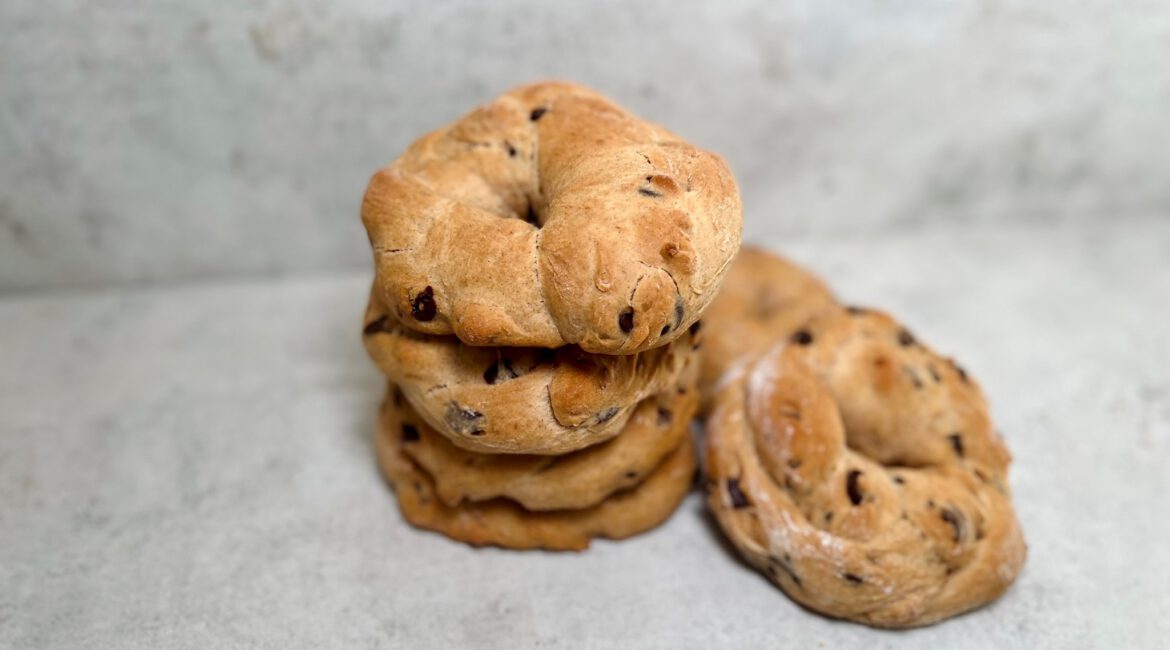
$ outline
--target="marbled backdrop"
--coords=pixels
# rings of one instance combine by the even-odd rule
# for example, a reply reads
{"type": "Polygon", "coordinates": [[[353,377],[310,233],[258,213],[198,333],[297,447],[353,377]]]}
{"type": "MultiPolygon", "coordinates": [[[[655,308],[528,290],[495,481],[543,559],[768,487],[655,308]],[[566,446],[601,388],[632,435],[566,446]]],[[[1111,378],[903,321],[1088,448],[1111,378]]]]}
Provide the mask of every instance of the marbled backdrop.
{"type": "Polygon", "coordinates": [[[592,84],[639,112],[728,157],[743,186],[750,239],[778,242],[866,235],[938,222],[1089,221],[1170,212],[1170,14],[1164,1],[894,0],[879,2],[772,0],[714,3],[674,0],[586,3],[510,0],[501,2],[269,1],[138,2],[131,0],[10,0],[0,4],[0,291],[197,279],[212,276],[300,273],[360,268],[369,261],[356,210],[368,175],[413,140],[517,82],[559,76],[592,84]]]}

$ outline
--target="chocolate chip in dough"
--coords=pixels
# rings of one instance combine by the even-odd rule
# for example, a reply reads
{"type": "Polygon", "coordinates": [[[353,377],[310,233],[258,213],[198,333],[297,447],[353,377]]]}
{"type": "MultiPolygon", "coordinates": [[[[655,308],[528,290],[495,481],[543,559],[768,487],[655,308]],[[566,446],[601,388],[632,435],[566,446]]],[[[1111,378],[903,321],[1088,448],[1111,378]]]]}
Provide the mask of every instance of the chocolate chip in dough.
{"type": "Polygon", "coordinates": [[[428,285],[419,293],[413,299],[411,305],[411,314],[417,320],[425,322],[430,321],[435,317],[437,310],[432,287],[428,285]]]}
{"type": "Polygon", "coordinates": [[[634,309],[631,307],[622,312],[619,316],[618,323],[620,328],[624,333],[628,333],[633,329],[634,323],[634,309]]]}
{"type": "Polygon", "coordinates": [[[944,508],[940,514],[943,521],[947,523],[952,527],[954,536],[954,541],[959,542],[964,536],[965,518],[961,512],[953,508],[944,508]]]}
{"type": "Polygon", "coordinates": [[[848,471],[846,479],[846,491],[851,503],[855,506],[861,503],[864,495],[860,489],[859,482],[862,472],[856,469],[848,471]]]}
{"type": "Polygon", "coordinates": [[[750,502],[741,490],[739,485],[739,481],[736,477],[727,480],[726,484],[728,493],[733,507],[737,509],[750,506],[750,502]]]}
{"type": "Polygon", "coordinates": [[[913,345],[916,342],[914,337],[907,329],[901,329],[898,333],[898,341],[901,346],[906,347],[913,345]]]}
{"type": "Polygon", "coordinates": [[[619,407],[614,406],[600,413],[597,420],[599,424],[607,422],[617,415],[619,411],[619,407]]]}
{"type": "Polygon", "coordinates": [[[954,451],[959,458],[964,458],[964,447],[960,433],[953,433],[947,436],[954,451]]]}
{"type": "Polygon", "coordinates": [[[414,442],[419,440],[419,432],[415,426],[408,424],[402,424],[402,438],[404,442],[414,442]]]}
{"type": "Polygon", "coordinates": [[[791,338],[792,342],[804,346],[810,345],[813,341],[813,337],[811,333],[806,330],[802,329],[794,333],[791,338]]]}

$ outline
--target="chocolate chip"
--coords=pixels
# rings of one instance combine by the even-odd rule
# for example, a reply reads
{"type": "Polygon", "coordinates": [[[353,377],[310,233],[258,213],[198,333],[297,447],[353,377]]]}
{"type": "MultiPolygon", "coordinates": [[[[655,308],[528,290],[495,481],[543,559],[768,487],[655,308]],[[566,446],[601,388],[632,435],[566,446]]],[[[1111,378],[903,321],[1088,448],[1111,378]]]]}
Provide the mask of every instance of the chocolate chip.
{"type": "Polygon", "coordinates": [[[625,474],[625,478],[628,480],[632,480],[637,478],[638,474],[634,471],[627,471],[625,474]]]}
{"type": "Polygon", "coordinates": [[[411,314],[417,320],[426,322],[432,320],[435,316],[437,312],[436,304],[433,295],[433,288],[428,285],[421,292],[416,295],[412,301],[412,309],[411,314]]]}
{"type": "Polygon", "coordinates": [[[664,424],[669,423],[672,419],[673,414],[670,410],[662,407],[658,407],[657,412],[657,418],[659,424],[664,424]]]}
{"type": "Polygon", "coordinates": [[[675,309],[674,313],[675,317],[674,327],[680,326],[685,314],[685,307],[680,296],[676,294],[675,305],[675,309]]]}
{"type": "Polygon", "coordinates": [[[796,343],[803,346],[806,346],[811,344],[813,340],[812,334],[807,330],[801,329],[794,333],[791,338],[792,342],[796,343]]]}
{"type": "Polygon", "coordinates": [[[510,157],[514,157],[517,155],[517,151],[515,147],[508,141],[504,141],[504,145],[509,156],[510,157]]]}
{"type": "Polygon", "coordinates": [[[383,316],[366,325],[363,329],[363,335],[368,336],[376,333],[389,331],[389,316],[383,316]]]}
{"type": "Polygon", "coordinates": [[[847,472],[846,485],[846,490],[851,503],[855,506],[861,503],[864,495],[860,489],[859,482],[862,472],[854,469],[847,472]]]}
{"type": "Polygon", "coordinates": [[[617,415],[621,408],[614,406],[616,407],[611,407],[603,412],[599,413],[597,422],[599,424],[607,422],[617,415]]]}
{"type": "Polygon", "coordinates": [[[655,198],[661,198],[662,194],[654,190],[647,188],[639,188],[638,193],[644,196],[655,198]]]}
{"type": "Polygon", "coordinates": [[[829,524],[832,520],[834,515],[835,514],[831,511],[825,513],[824,518],[824,524],[829,524]]]}
{"type": "Polygon", "coordinates": [[[628,333],[633,329],[634,323],[634,309],[631,307],[623,311],[619,316],[618,323],[620,328],[623,332],[628,333]]]}
{"type": "Polygon", "coordinates": [[[475,436],[482,435],[484,431],[485,419],[483,414],[468,407],[462,406],[453,401],[448,404],[445,414],[445,420],[451,430],[457,433],[466,434],[475,436]]]}
{"type": "Polygon", "coordinates": [[[905,347],[915,344],[915,338],[909,331],[905,329],[901,329],[898,333],[898,340],[899,344],[905,347]]]}
{"type": "Polygon", "coordinates": [[[490,385],[495,383],[498,377],[500,368],[499,362],[495,362],[484,371],[483,378],[486,383],[490,385]]]}
{"type": "Polygon", "coordinates": [[[953,433],[947,436],[954,451],[959,458],[964,458],[964,447],[960,433],[953,433]]]}
{"type": "Polygon", "coordinates": [[[905,481],[901,476],[894,476],[892,480],[895,484],[902,485],[906,482],[905,481]]]}
{"type": "Polygon", "coordinates": [[[750,506],[750,502],[741,490],[739,486],[739,481],[736,477],[726,480],[726,488],[733,507],[737,509],[750,506]]]}
{"type": "Polygon", "coordinates": [[[419,432],[415,426],[408,424],[402,424],[402,438],[404,442],[414,442],[419,440],[419,432]]]}
{"type": "Polygon", "coordinates": [[[660,336],[665,336],[670,330],[670,325],[665,325],[661,330],[660,332],[660,336]]]}
{"type": "Polygon", "coordinates": [[[953,529],[955,542],[959,542],[963,538],[965,523],[965,518],[961,512],[956,509],[950,508],[946,508],[941,511],[940,515],[943,521],[949,524],[953,529]]]}
{"type": "Polygon", "coordinates": [[[858,575],[851,573],[847,572],[842,574],[842,578],[851,583],[858,585],[863,584],[864,580],[858,575]]]}
{"type": "Polygon", "coordinates": [[[936,506],[935,502],[931,499],[929,499],[926,504],[927,508],[930,509],[934,509],[936,506]]]}
{"type": "Polygon", "coordinates": [[[546,107],[539,107],[532,110],[530,114],[530,120],[535,121],[539,120],[548,110],[546,107]]]}
{"type": "Polygon", "coordinates": [[[689,331],[692,336],[696,335],[701,329],[702,325],[700,320],[696,320],[695,322],[690,325],[689,331]]]}
{"type": "Polygon", "coordinates": [[[963,367],[953,361],[951,361],[952,366],[954,367],[960,378],[964,383],[968,382],[968,377],[967,373],[963,367]]]}
{"type": "Polygon", "coordinates": [[[848,313],[852,315],[861,315],[865,314],[867,310],[863,308],[855,306],[847,306],[846,308],[848,313]]]}

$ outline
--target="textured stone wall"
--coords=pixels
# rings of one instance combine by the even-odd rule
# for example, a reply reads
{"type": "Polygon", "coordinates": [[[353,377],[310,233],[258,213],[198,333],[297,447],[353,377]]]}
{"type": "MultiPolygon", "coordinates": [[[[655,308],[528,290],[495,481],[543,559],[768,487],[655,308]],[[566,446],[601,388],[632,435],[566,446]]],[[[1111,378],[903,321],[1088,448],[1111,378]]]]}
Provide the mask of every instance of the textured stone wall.
{"type": "Polygon", "coordinates": [[[127,0],[15,0],[0,4],[0,290],[197,279],[244,274],[299,273],[358,267],[370,263],[356,210],[368,175],[418,136],[514,84],[549,76],[580,80],[728,158],[742,184],[750,238],[864,237],[883,229],[929,227],[934,221],[1079,220],[1170,212],[1170,8],[1162,1],[955,0],[689,2],[681,0],[587,3],[517,0],[498,2],[388,2],[384,0],[139,2],[127,0]]]}

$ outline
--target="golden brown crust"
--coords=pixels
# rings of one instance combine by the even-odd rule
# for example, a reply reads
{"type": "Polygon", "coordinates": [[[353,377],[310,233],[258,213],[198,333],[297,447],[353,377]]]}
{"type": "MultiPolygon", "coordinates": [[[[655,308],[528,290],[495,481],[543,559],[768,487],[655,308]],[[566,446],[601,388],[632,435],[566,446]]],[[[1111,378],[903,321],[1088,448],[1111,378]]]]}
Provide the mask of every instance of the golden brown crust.
{"type": "Polygon", "coordinates": [[[374,362],[427,422],[457,445],[472,452],[559,455],[602,442],[619,433],[640,401],[682,385],[693,391],[693,376],[698,370],[697,342],[702,333],[688,331],[670,344],[634,355],[595,355],[572,346],[558,349],[471,347],[450,336],[430,336],[407,329],[388,317],[375,292],[366,313],[363,341],[374,362]]]}
{"type": "Polygon", "coordinates": [[[709,505],[739,552],[799,603],[829,615],[883,627],[909,627],[929,624],[993,601],[1014,581],[1025,559],[1026,547],[1013,510],[1006,478],[1010,456],[992,427],[981,388],[960,367],[930,351],[889,317],[878,312],[839,309],[817,315],[788,340],[734,373],[720,388],[708,424],[709,505]]]}
{"type": "Polygon", "coordinates": [[[698,406],[698,392],[691,387],[686,392],[672,390],[640,403],[619,435],[608,441],[562,456],[501,455],[472,452],[460,449],[423,422],[405,401],[399,408],[401,420],[414,424],[417,438],[403,445],[404,451],[433,479],[436,494],[447,505],[456,506],[465,501],[475,502],[504,497],[517,502],[528,510],[580,509],[596,505],[615,492],[632,487],[642,480],[681,444],[682,439],[689,435],[689,425],[698,406]]]}
{"type": "Polygon", "coordinates": [[[682,444],[638,485],[612,495],[597,505],[585,509],[531,512],[506,498],[449,506],[437,497],[432,480],[402,449],[403,428],[389,400],[381,408],[375,446],[380,469],[394,489],[403,517],[415,526],[441,533],[453,539],[478,546],[492,545],[515,549],[582,550],[588,547],[591,538],[623,539],[652,529],[668,519],[681,502],[692,485],[695,467],[694,446],[689,436],[684,436],[682,444]]]}
{"type": "Polygon", "coordinates": [[[363,201],[362,216],[374,250],[377,289],[395,318],[412,329],[432,335],[453,334],[470,345],[553,347],[574,344],[594,353],[629,354],[671,342],[696,320],[713,297],[741,239],[742,211],[736,183],[722,158],[689,145],[662,128],[638,119],[592,91],[566,83],[541,83],[514,89],[451,125],[418,139],[399,159],[373,176],[363,201]]]}
{"type": "Polygon", "coordinates": [[[745,246],[738,253],[717,296],[704,314],[702,320],[705,336],[701,353],[701,372],[699,384],[703,397],[703,412],[708,409],[720,377],[740,359],[763,351],[778,339],[785,338],[817,312],[837,304],[831,292],[817,276],[784,258],[759,248],[745,246]]]}

